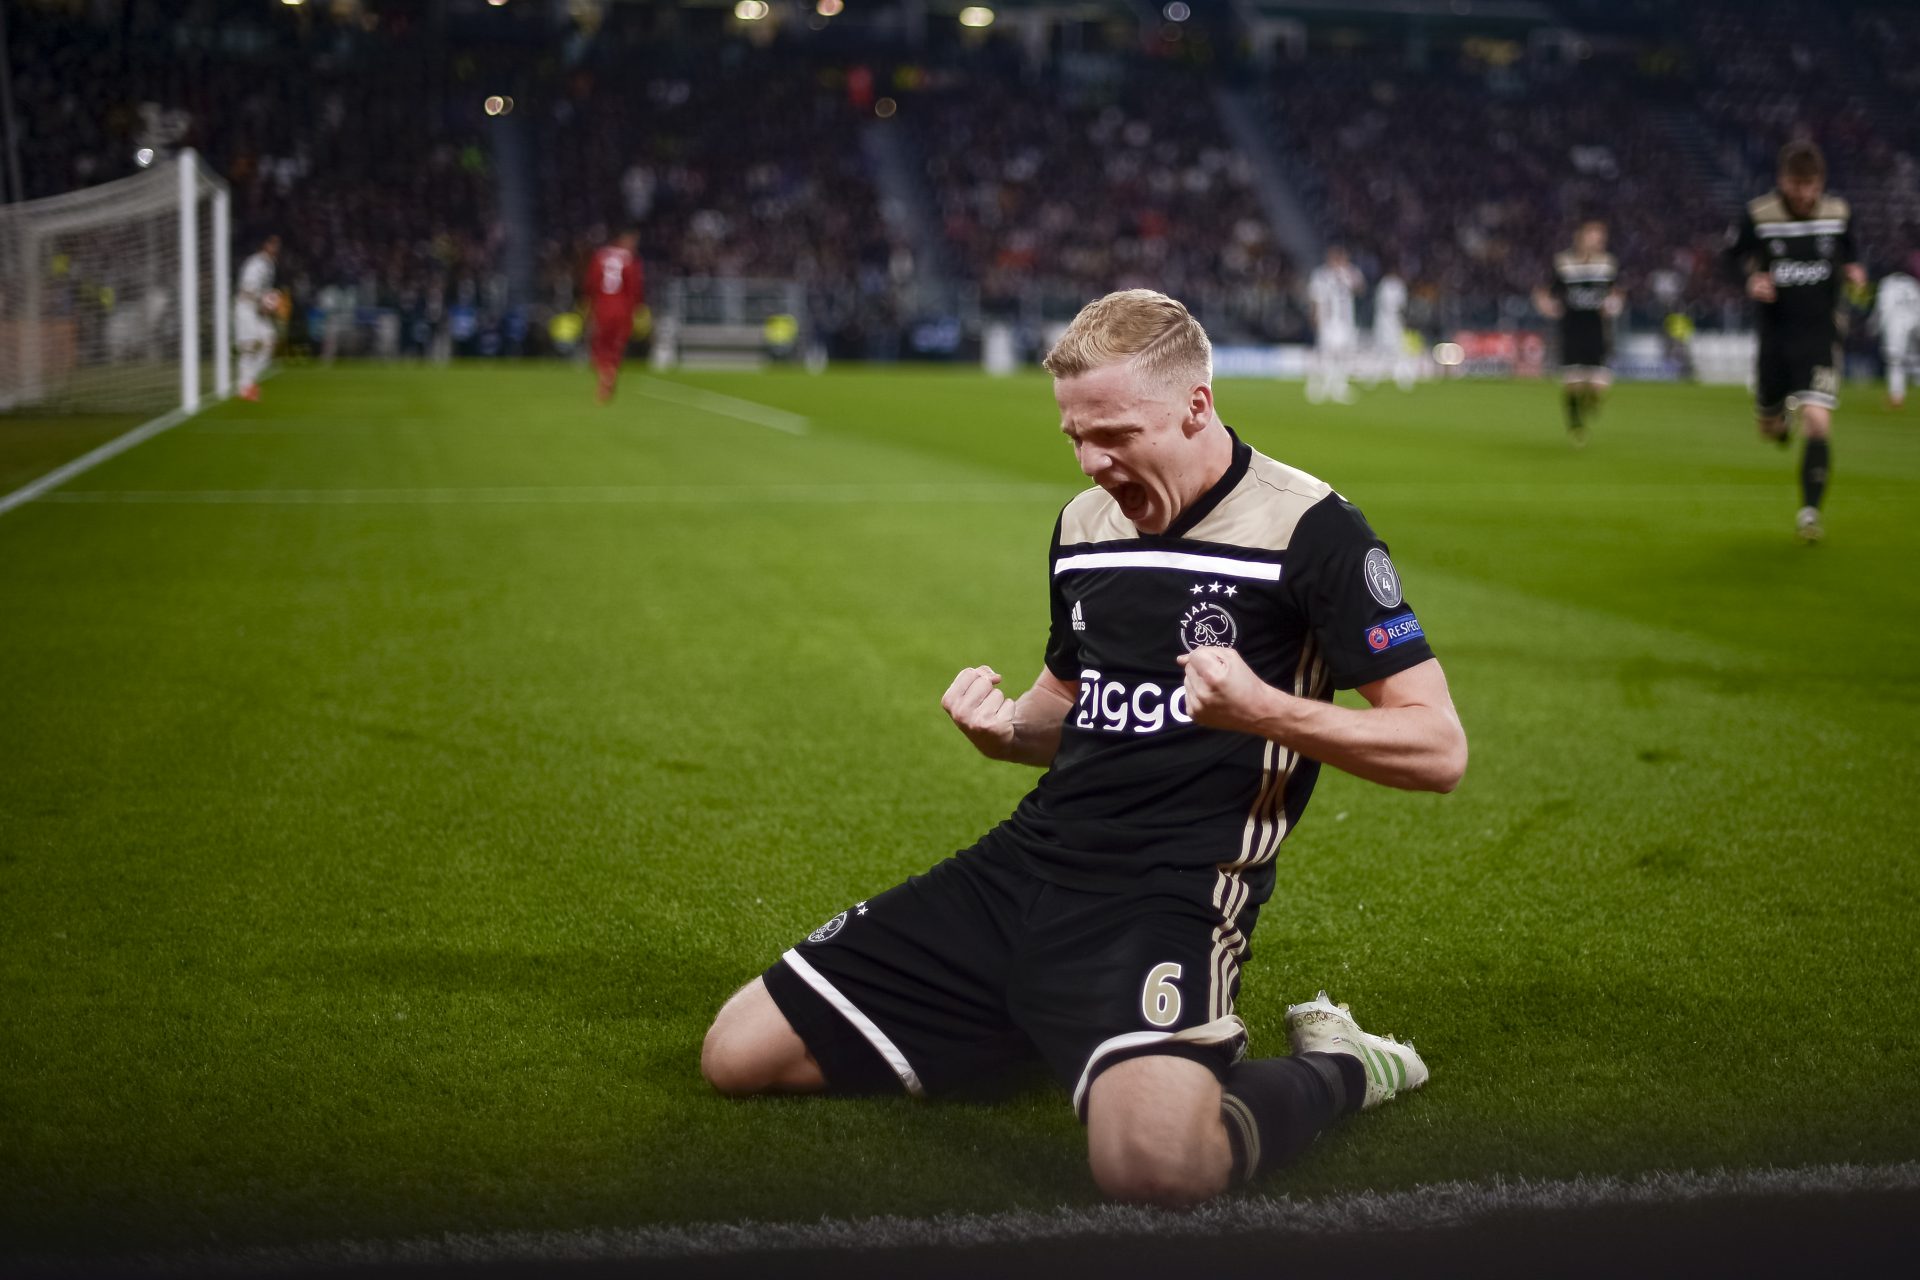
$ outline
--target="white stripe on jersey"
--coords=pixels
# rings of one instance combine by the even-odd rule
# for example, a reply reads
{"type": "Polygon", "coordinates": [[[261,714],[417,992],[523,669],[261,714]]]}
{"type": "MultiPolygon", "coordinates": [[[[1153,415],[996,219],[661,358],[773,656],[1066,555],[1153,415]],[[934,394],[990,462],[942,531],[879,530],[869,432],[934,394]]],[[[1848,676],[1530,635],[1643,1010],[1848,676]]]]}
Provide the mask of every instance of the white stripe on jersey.
{"type": "Polygon", "coordinates": [[[1846,221],[1842,219],[1818,219],[1814,220],[1755,223],[1755,233],[1762,237],[1789,237],[1809,235],[1838,235],[1846,229],[1846,221]]]}
{"type": "Polygon", "coordinates": [[[1172,569],[1267,581],[1279,581],[1282,567],[1278,564],[1239,560],[1223,557],[1171,551],[1135,551],[1131,552],[1092,552],[1063,557],[1054,564],[1054,575],[1070,571],[1109,568],[1149,568],[1172,569]]]}

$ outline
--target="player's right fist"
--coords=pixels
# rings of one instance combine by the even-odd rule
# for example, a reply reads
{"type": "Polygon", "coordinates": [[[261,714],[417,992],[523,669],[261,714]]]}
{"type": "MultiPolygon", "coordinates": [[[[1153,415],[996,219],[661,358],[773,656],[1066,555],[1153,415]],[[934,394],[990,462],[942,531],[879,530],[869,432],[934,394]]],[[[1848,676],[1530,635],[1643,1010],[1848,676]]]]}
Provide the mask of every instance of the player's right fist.
{"type": "Polygon", "coordinates": [[[1763,303],[1773,303],[1777,296],[1774,283],[1770,275],[1764,272],[1755,272],[1748,277],[1746,290],[1750,298],[1763,303]]]}
{"type": "Polygon", "coordinates": [[[955,677],[942,699],[941,705],[956,725],[976,748],[989,757],[998,758],[1012,745],[1014,733],[1014,704],[997,688],[1003,677],[986,665],[964,669],[955,677]]]}

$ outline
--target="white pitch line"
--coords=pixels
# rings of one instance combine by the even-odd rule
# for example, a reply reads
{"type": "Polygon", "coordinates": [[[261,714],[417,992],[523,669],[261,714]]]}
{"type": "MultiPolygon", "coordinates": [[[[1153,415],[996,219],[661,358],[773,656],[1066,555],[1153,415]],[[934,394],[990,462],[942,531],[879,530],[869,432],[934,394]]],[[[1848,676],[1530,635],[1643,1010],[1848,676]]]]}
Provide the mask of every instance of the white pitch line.
{"type": "Polygon", "coordinates": [[[1070,486],[1035,483],[929,483],[502,487],[448,488],[183,490],[69,490],[46,498],[49,503],[69,505],[245,505],[284,506],[553,504],[614,505],[729,505],[1062,502],[1076,491],[1070,486]]]}
{"type": "Polygon", "coordinates": [[[22,487],[0,498],[0,515],[34,500],[79,475],[188,419],[195,411],[176,409],[139,425],[82,456],[66,463],[22,487]]]}
{"type": "MultiPolygon", "coordinates": [[[[252,1274],[376,1265],[547,1264],[720,1256],[798,1250],[966,1247],[1086,1239],[1294,1234],[1331,1235],[1459,1228],[1497,1214],[1667,1206],[1754,1197],[1785,1198],[1920,1190],[1920,1161],[1883,1165],[1826,1165],[1807,1168],[1657,1172],[1631,1178],[1597,1177],[1445,1182],[1394,1192],[1362,1192],[1310,1200],[1281,1195],[1229,1198],[1185,1212],[1119,1205],[983,1214],[819,1220],[791,1223],[740,1222],[570,1231],[445,1234],[398,1241],[337,1241],[290,1247],[152,1254],[118,1263],[114,1271],[162,1275],[252,1274]]],[[[85,1274],[89,1268],[55,1259],[29,1259],[33,1270],[85,1274]]]]}
{"type": "MultiPolygon", "coordinates": [[[[1069,484],[1001,482],[864,483],[589,486],[499,486],[403,488],[188,490],[68,490],[45,498],[48,503],[166,505],[417,505],[527,503],[580,504],[845,504],[895,502],[971,502],[1064,501],[1080,491],[1069,484]]],[[[1776,494],[1742,485],[1713,492],[1685,491],[1670,485],[1616,486],[1603,491],[1586,488],[1552,491],[1520,486],[1466,486],[1401,483],[1371,486],[1369,493],[1438,493],[1489,500],[1578,500],[1618,502],[1625,496],[1644,500],[1663,492],[1687,500],[1774,501],[1776,494]]],[[[1855,495],[1848,500],[1860,505],[1896,500],[1895,495],[1855,495]]]]}
{"type": "Polygon", "coordinates": [[[641,374],[630,380],[642,394],[654,399],[697,409],[709,413],[733,418],[796,436],[808,434],[809,418],[759,403],[701,389],[689,387],[641,374]]]}

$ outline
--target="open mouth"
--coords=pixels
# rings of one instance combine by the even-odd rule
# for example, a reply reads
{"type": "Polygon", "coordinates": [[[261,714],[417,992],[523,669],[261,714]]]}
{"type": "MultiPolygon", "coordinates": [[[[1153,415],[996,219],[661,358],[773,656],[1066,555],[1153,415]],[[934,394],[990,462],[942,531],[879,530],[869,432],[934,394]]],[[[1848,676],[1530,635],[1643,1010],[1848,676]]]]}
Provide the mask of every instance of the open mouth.
{"type": "Polygon", "coordinates": [[[1136,521],[1145,514],[1150,499],[1145,486],[1135,482],[1127,482],[1114,487],[1110,491],[1120,508],[1123,515],[1131,521],[1136,521]]]}

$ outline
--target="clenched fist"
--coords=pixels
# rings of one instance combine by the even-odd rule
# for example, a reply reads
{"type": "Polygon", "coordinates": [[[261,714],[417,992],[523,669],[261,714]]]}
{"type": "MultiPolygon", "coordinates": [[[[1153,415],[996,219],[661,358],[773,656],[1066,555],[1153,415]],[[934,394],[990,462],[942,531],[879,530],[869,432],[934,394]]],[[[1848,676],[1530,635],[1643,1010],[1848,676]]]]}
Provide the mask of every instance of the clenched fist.
{"type": "Polygon", "coordinates": [[[1236,650],[1219,647],[1201,647],[1177,658],[1184,669],[1188,710],[1196,722],[1211,727],[1258,734],[1266,696],[1273,690],[1251,670],[1236,650]]]}
{"type": "Polygon", "coordinates": [[[1746,291],[1750,298],[1763,303],[1771,303],[1776,301],[1777,293],[1774,283],[1770,275],[1764,272],[1755,272],[1748,277],[1746,291]]]}
{"type": "Polygon", "coordinates": [[[1000,759],[1011,747],[1014,740],[1014,704],[998,687],[1003,677],[986,665],[960,670],[943,697],[941,705],[959,729],[983,754],[1000,759]]]}

